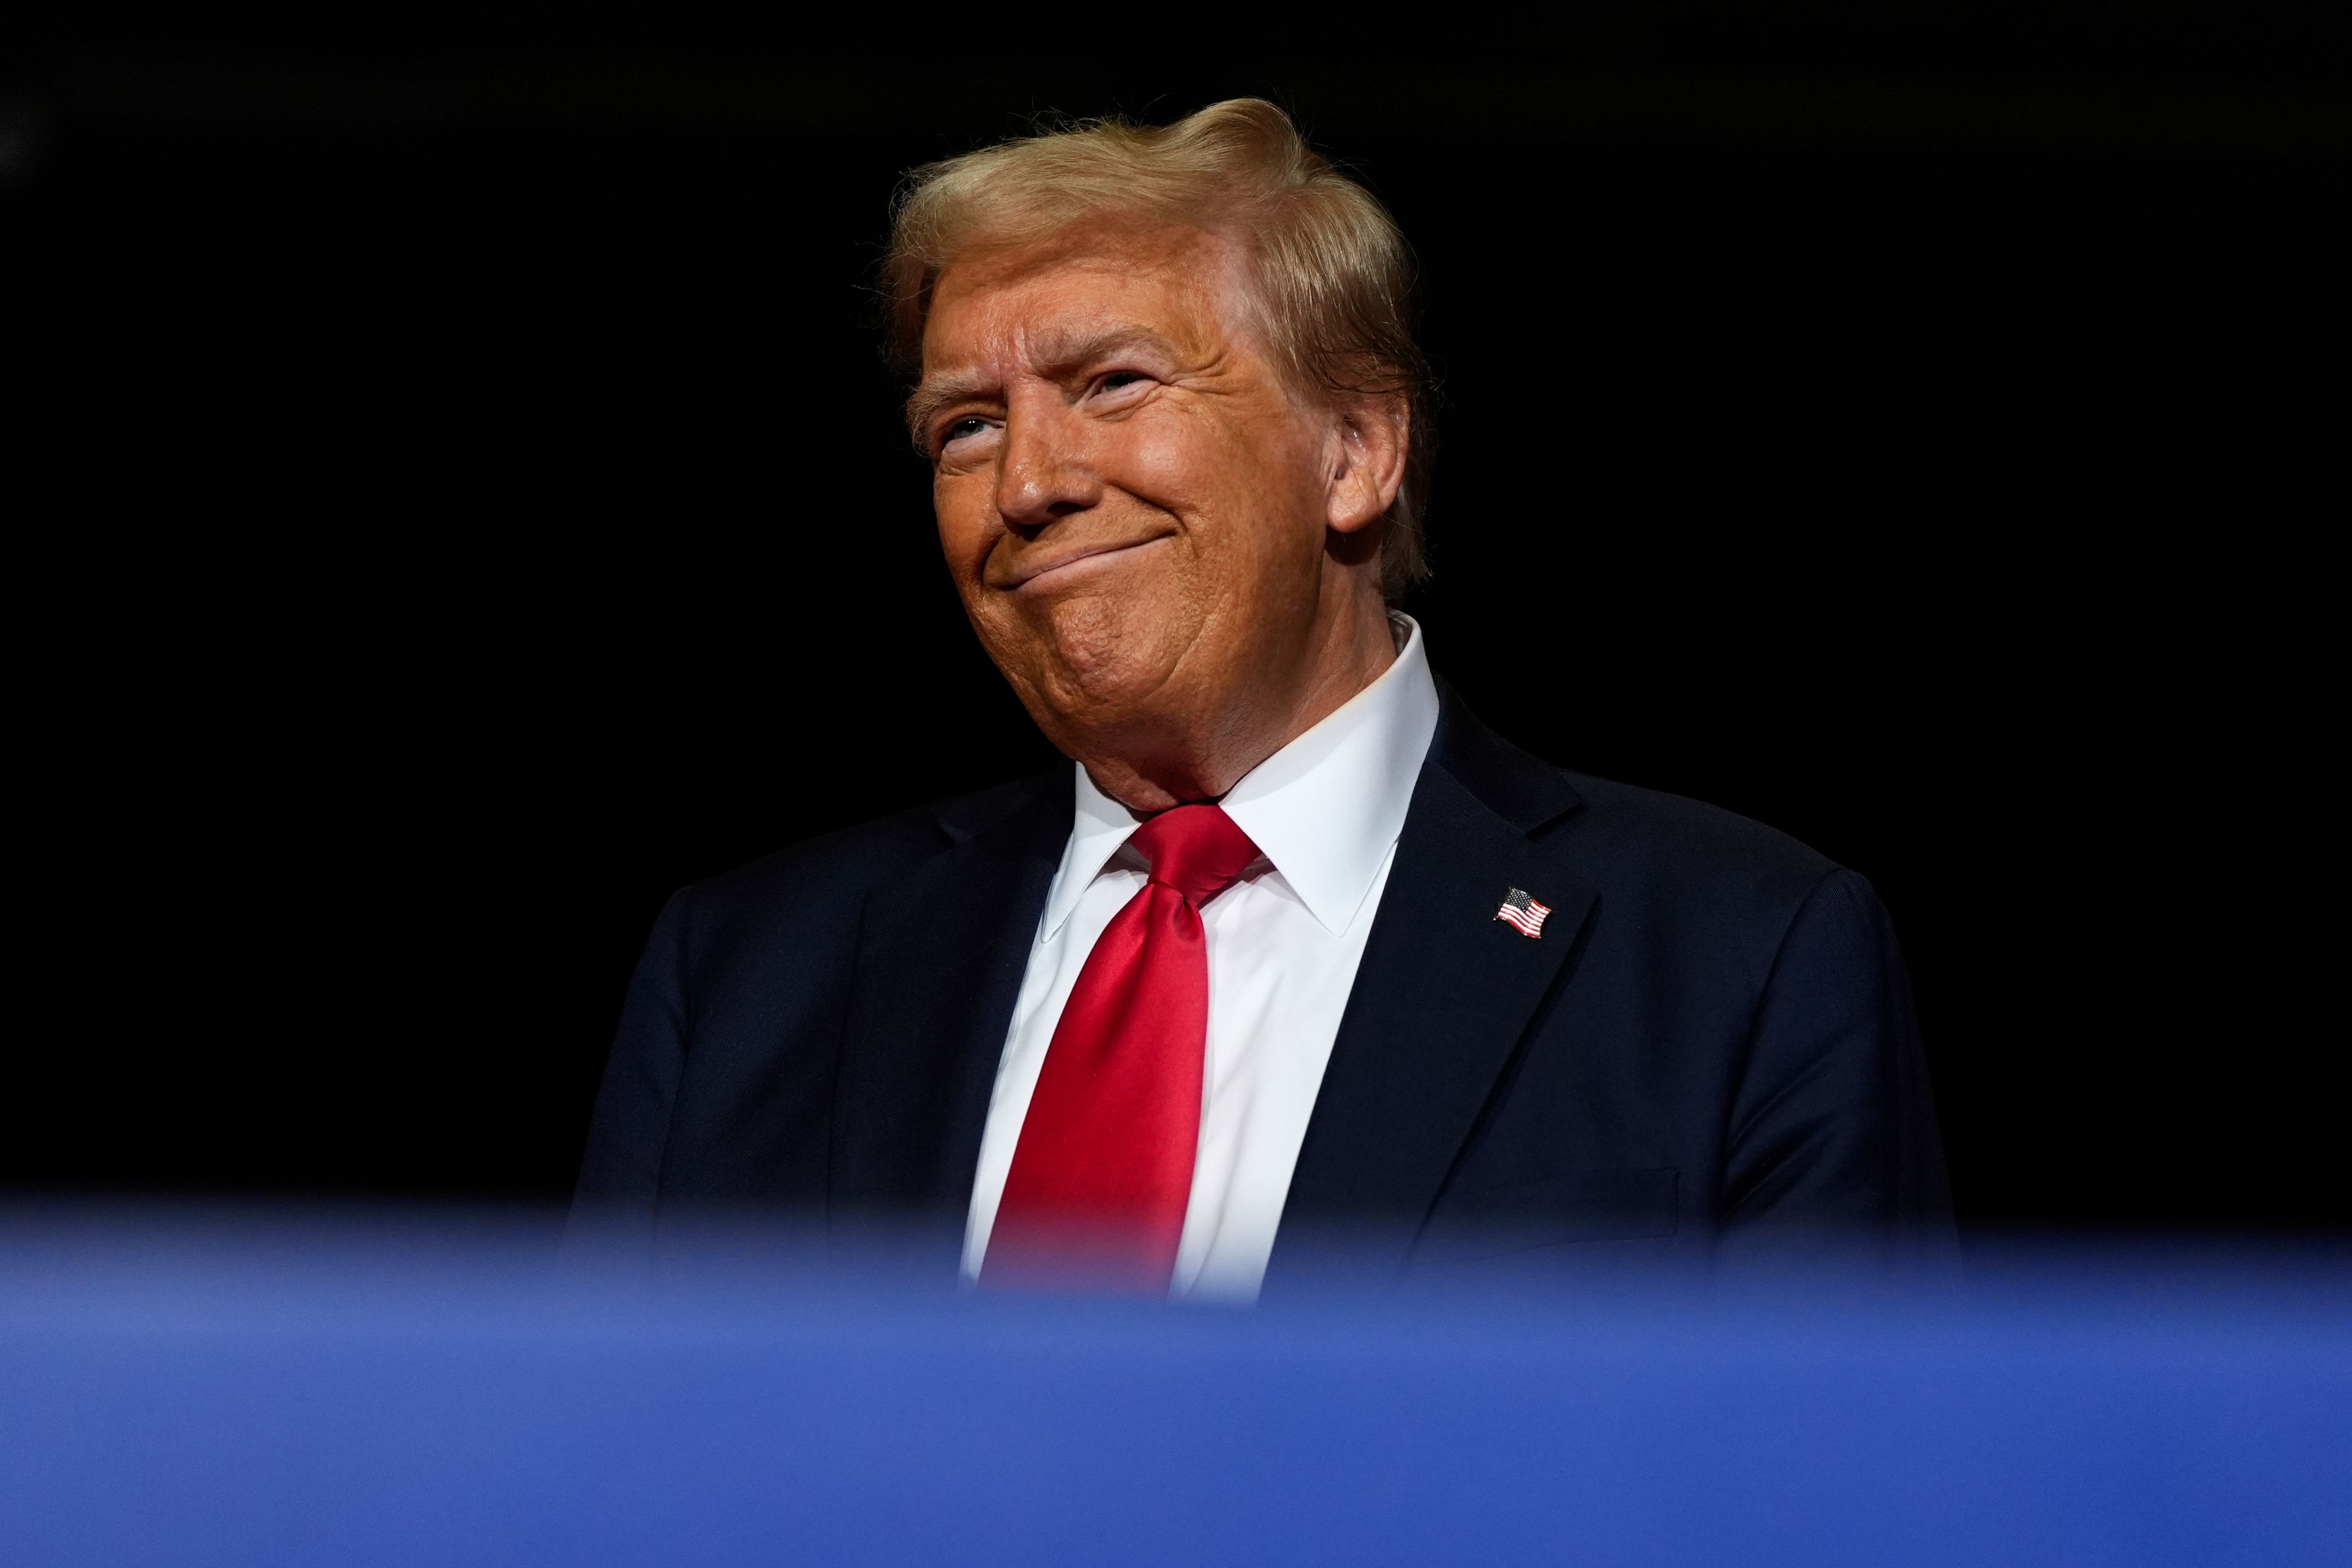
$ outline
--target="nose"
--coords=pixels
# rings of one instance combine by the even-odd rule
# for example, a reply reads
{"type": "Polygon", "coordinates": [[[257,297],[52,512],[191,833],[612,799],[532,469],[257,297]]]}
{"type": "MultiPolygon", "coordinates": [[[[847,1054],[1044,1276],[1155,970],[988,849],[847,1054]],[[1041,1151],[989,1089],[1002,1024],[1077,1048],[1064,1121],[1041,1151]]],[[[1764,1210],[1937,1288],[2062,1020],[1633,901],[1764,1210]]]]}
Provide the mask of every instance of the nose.
{"type": "Polygon", "coordinates": [[[994,501],[1008,529],[1033,534],[1059,518],[1090,509],[1099,500],[1103,488],[1080,450],[1080,423],[1057,395],[1020,399],[1008,408],[994,501]]]}

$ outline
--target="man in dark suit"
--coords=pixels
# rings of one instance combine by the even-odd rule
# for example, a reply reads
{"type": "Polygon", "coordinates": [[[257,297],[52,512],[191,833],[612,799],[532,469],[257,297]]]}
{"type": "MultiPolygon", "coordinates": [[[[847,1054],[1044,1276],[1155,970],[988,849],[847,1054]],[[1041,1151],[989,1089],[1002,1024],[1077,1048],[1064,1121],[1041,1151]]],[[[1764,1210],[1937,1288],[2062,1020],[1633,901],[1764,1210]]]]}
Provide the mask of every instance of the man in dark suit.
{"type": "Polygon", "coordinates": [[[1033,717],[1076,766],[805,844],[677,893],[663,914],[633,987],[590,1137],[581,1203],[647,1219],[748,1206],[952,1229],[968,1280],[1080,1280],[1154,1293],[1246,1300],[1345,1231],[1360,1264],[1426,1270],[1496,1256],[1593,1258],[1597,1242],[1710,1253],[1734,1242],[1929,1235],[1949,1226],[1942,1163],[1906,981],[1886,916],[1865,881],[1777,833],[1705,805],[1554,770],[1485,729],[1432,674],[1421,628],[1391,606],[1417,575],[1429,447],[1424,368],[1406,327],[1407,251],[1384,211],[1307,148],[1272,105],[1238,100],[1160,129],[1101,124],[1011,142],[921,171],[899,213],[885,272],[913,435],[932,465],[940,541],[974,628],[1033,717]]]}

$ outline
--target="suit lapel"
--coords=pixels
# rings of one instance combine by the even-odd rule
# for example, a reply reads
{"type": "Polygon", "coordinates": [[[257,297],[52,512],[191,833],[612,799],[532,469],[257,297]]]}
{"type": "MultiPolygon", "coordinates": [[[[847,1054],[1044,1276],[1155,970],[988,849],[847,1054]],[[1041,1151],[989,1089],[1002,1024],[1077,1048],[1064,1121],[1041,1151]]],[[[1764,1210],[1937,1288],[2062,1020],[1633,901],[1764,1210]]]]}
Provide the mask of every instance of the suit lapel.
{"type": "Polygon", "coordinates": [[[1058,771],[1034,783],[1011,810],[973,832],[968,823],[943,819],[943,827],[961,843],[869,896],[864,906],[836,1089],[827,1207],[836,1215],[888,1214],[960,1221],[967,1205],[988,1103],[1034,931],[1068,833],[1072,808],[1068,773],[1058,771]]]}
{"type": "Polygon", "coordinates": [[[1441,723],[1420,777],[1296,1168],[1268,1279],[1296,1271],[1320,1232],[1346,1229],[1355,1262],[1399,1265],[1543,999],[1555,984],[1597,896],[1540,831],[1581,805],[1562,775],[1480,726],[1442,684],[1441,723]],[[1521,888],[1552,910],[1537,940],[1494,918],[1508,889],[1521,888]]]}

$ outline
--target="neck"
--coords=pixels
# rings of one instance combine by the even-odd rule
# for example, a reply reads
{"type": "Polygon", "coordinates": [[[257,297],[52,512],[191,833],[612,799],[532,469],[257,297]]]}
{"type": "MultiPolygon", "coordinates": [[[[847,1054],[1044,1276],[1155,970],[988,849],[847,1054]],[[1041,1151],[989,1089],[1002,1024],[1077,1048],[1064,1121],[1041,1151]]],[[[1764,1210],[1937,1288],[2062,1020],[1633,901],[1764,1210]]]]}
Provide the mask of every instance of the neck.
{"type": "Polygon", "coordinates": [[[1327,628],[1297,678],[1273,689],[1244,691],[1192,722],[1155,727],[1150,734],[1102,736],[1069,750],[1104,793],[1138,813],[1155,813],[1181,804],[1222,798],[1244,775],[1366,689],[1394,663],[1398,651],[1383,604],[1375,596],[1368,607],[1357,607],[1327,628]]]}

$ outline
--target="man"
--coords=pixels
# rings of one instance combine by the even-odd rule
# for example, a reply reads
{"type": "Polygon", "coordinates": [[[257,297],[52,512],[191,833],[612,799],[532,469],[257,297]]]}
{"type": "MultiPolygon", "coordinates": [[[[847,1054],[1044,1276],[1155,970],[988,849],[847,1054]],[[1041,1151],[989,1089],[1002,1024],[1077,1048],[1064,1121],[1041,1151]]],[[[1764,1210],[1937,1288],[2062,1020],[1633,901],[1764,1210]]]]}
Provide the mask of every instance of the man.
{"type": "Polygon", "coordinates": [[[1417,576],[1430,442],[1423,365],[1407,328],[1408,253],[1379,204],[1307,148],[1273,105],[1237,100],[1159,130],[1102,124],[1014,142],[919,171],[898,214],[885,269],[913,436],[934,469],[938,531],[972,626],[1032,716],[1075,767],[804,844],[677,894],[661,918],[634,985],[590,1136],[581,1200],[651,1217],[745,1205],[955,1226],[963,1277],[982,1284],[1074,1278],[1154,1293],[1248,1300],[1336,1232],[1381,1267],[1427,1271],[1510,1251],[1575,1260],[1611,1242],[1691,1252],[1758,1237],[1893,1237],[1948,1223],[1940,1157],[1906,978],[1885,913],[1865,882],[1779,834],[1698,804],[1559,772],[1487,731],[1433,675],[1421,629],[1390,606],[1417,576]]]}

